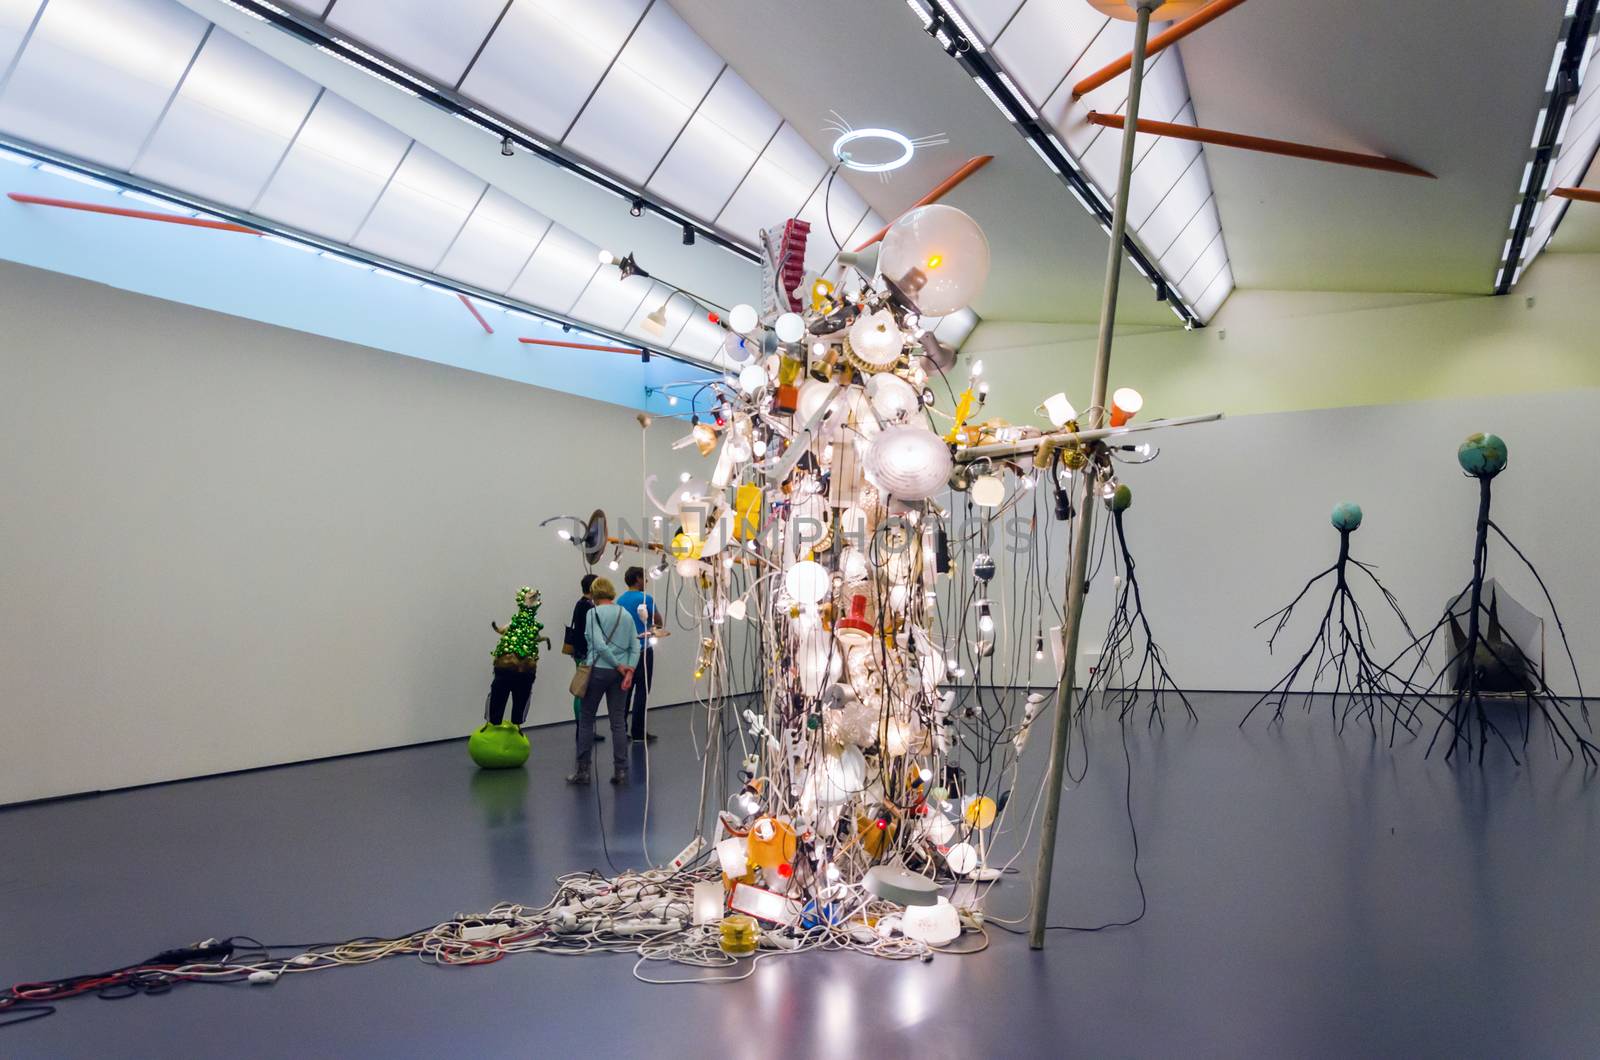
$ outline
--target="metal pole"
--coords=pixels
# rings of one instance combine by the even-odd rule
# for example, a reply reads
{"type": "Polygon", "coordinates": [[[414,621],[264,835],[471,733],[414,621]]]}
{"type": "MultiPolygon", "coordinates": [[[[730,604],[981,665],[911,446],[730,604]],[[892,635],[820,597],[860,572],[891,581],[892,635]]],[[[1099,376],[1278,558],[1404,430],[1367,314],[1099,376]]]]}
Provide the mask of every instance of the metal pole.
{"type": "MultiPolygon", "coordinates": [[[[1044,947],[1068,738],[1072,721],[1073,684],[1092,530],[1093,497],[1091,475],[1080,473],[1064,632],[1064,668],[1056,693],[1050,764],[1046,778],[1046,800],[1032,900],[1031,949],[1044,947]]],[[[1109,366],[1126,226],[1126,215],[1150,16],[1162,0],[1133,0],[1137,13],[1127,109],[1111,235],[1091,403],[1086,426],[1092,430],[1099,427],[1105,411],[1109,366]]]]}

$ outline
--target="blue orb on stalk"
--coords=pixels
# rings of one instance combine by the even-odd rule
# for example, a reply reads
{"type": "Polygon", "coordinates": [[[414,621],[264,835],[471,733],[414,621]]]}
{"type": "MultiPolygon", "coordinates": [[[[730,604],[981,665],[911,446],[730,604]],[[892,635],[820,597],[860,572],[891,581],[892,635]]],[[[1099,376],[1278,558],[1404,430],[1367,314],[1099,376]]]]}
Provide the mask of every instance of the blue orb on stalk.
{"type": "Polygon", "coordinates": [[[1492,478],[1505,468],[1508,460],[1508,450],[1506,444],[1499,436],[1480,432],[1470,435],[1458,448],[1457,457],[1461,467],[1468,475],[1479,478],[1492,478]]]}
{"type": "Polygon", "coordinates": [[[1342,533],[1347,533],[1358,529],[1361,524],[1363,516],[1362,510],[1359,505],[1352,502],[1341,502],[1333,508],[1330,521],[1334,527],[1342,533]]]}

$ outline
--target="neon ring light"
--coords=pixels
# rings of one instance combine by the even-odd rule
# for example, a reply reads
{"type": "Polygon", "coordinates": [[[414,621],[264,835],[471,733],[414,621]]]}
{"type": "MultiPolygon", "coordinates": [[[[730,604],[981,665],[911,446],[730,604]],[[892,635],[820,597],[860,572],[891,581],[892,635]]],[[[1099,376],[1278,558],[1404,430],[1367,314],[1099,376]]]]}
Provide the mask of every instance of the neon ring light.
{"type": "Polygon", "coordinates": [[[914,144],[908,137],[892,130],[877,128],[864,128],[846,132],[833,143],[832,153],[843,165],[856,171],[881,173],[900,168],[910,161],[914,153],[914,144]],[[847,151],[848,146],[858,141],[870,139],[886,140],[900,149],[901,155],[888,161],[879,163],[864,163],[852,159],[847,151]]]}

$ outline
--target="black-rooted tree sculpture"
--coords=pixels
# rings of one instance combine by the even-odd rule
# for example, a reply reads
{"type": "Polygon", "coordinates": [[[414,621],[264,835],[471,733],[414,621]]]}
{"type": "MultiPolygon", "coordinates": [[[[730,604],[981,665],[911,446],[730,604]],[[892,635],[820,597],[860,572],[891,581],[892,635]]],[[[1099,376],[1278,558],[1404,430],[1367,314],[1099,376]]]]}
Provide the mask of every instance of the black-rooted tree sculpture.
{"type": "Polygon", "coordinates": [[[1521,684],[1527,708],[1521,715],[1519,728],[1524,751],[1528,745],[1532,714],[1536,709],[1546,722],[1553,749],[1582,758],[1591,769],[1600,763],[1600,750],[1585,732],[1593,732],[1576,664],[1554,601],[1538,570],[1490,517],[1492,481],[1508,464],[1508,449],[1498,436],[1480,433],[1469,436],[1458,449],[1458,460],[1464,472],[1479,482],[1479,499],[1471,580],[1434,626],[1401,655],[1417,651],[1412,677],[1424,665],[1429,649],[1442,630],[1452,629],[1451,655],[1432,681],[1419,691],[1422,696],[1434,695],[1447,678],[1454,678],[1450,701],[1444,708],[1433,706],[1441,717],[1428,746],[1430,755],[1441,734],[1448,731],[1447,762],[1459,747],[1481,763],[1491,735],[1499,740],[1515,761],[1519,761],[1511,743],[1489,715],[1485,699],[1511,675],[1521,684]],[[1513,551],[1537,581],[1547,601],[1574,676],[1581,730],[1569,711],[1566,700],[1552,690],[1542,670],[1513,639],[1501,633],[1494,596],[1484,600],[1489,534],[1491,530],[1513,551]],[[1457,604],[1464,596],[1468,601],[1465,630],[1460,629],[1457,604]]]}
{"type": "Polygon", "coordinates": [[[1335,506],[1330,520],[1341,536],[1336,563],[1312,577],[1291,602],[1257,623],[1255,628],[1276,621],[1268,641],[1269,653],[1292,618],[1295,608],[1318,583],[1331,576],[1334,586],[1313,640],[1287,672],[1253,704],[1240,723],[1241,728],[1263,704],[1273,703],[1272,722],[1282,722],[1286,703],[1296,695],[1302,695],[1309,714],[1314,696],[1327,675],[1332,674],[1330,713],[1340,732],[1352,713],[1366,720],[1376,733],[1387,716],[1391,745],[1400,727],[1415,735],[1415,687],[1390,666],[1379,663],[1372,653],[1370,625],[1352,588],[1350,571],[1353,566],[1370,579],[1415,645],[1416,637],[1392,593],[1379,580],[1373,568],[1350,554],[1350,536],[1362,523],[1362,508],[1346,501],[1335,506]],[[1296,684],[1309,672],[1309,681],[1297,693],[1296,684]]]}
{"type": "Polygon", "coordinates": [[[1135,563],[1125,536],[1124,516],[1133,501],[1130,487],[1120,483],[1106,502],[1113,518],[1112,525],[1121,559],[1123,577],[1101,651],[1099,665],[1086,684],[1080,704],[1091,703],[1094,693],[1099,692],[1101,705],[1118,710],[1119,718],[1124,718],[1134,710],[1142,693],[1150,694],[1148,726],[1164,720],[1165,700],[1176,695],[1191,720],[1198,720],[1193,707],[1168,670],[1164,651],[1157,643],[1144,612],[1135,563]],[[1129,666],[1137,654],[1139,663],[1129,679],[1129,666]],[[1143,651],[1137,650],[1142,638],[1143,651]]]}

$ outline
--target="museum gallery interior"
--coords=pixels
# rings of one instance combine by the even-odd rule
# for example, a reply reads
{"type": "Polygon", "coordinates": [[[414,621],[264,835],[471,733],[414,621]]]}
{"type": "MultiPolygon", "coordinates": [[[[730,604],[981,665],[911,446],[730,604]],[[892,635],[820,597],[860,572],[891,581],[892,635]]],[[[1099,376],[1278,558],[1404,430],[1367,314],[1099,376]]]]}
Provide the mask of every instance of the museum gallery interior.
{"type": "Polygon", "coordinates": [[[0,1056],[602,1056],[623,1048],[663,1056],[1584,1056],[1600,1041],[1600,566],[1595,560],[1600,402],[1600,0],[456,0],[0,0],[0,1056]]]}

